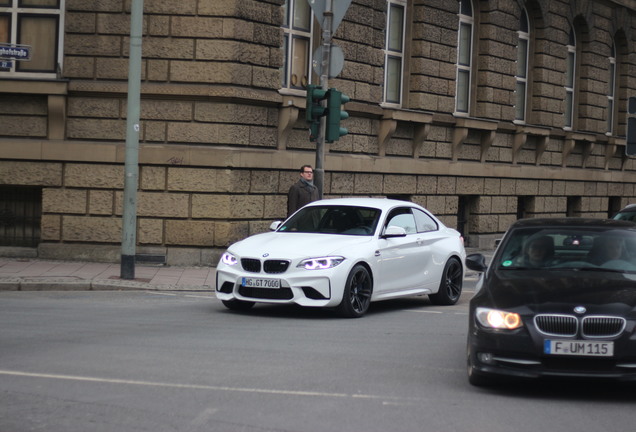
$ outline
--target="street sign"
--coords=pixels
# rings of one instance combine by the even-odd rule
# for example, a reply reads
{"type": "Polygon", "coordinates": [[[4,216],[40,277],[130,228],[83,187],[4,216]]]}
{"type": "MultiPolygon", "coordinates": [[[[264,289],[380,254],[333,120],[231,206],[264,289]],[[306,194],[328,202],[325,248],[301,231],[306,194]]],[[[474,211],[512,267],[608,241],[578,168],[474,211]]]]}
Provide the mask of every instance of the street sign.
{"type": "Polygon", "coordinates": [[[31,60],[31,47],[27,45],[5,44],[0,44],[0,59],[13,60],[31,60]]]}
{"type": "MultiPolygon", "coordinates": [[[[335,33],[352,1],[353,0],[332,0],[332,11],[333,15],[332,20],[332,33],[335,33]]],[[[324,15],[326,8],[326,2],[329,0],[307,0],[315,15],[321,27],[323,27],[324,15]]]]}
{"type": "MultiPolygon", "coordinates": [[[[343,68],[344,64],[344,54],[341,48],[337,44],[332,44],[330,49],[329,70],[328,78],[333,78],[339,75],[343,68]]],[[[319,46],[314,53],[312,64],[313,65],[313,69],[318,76],[322,75],[322,67],[323,47],[319,46]]]]}

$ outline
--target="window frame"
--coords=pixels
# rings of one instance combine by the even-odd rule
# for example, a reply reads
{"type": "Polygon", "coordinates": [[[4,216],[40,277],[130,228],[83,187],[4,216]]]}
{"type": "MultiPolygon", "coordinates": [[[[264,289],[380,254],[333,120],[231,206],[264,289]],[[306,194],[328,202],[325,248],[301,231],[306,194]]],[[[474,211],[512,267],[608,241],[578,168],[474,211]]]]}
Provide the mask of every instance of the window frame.
{"type": "MultiPolygon", "coordinates": [[[[6,60],[12,63],[10,68],[6,68],[0,69],[0,79],[9,78],[53,79],[58,78],[63,66],[64,48],[65,4],[66,0],[57,0],[57,5],[49,7],[37,6],[25,6],[20,4],[22,0],[7,0],[8,6],[4,5],[0,6],[0,15],[9,16],[8,42],[2,44],[21,46],[26,46],[20,41],[20,17],[55,17],[55,33],[57,37],[57,43],[55,43],[55,53],[53,57],[54,65],[53,70],[44,71],[30,70],[26,64],[20,71],[22,64],[17,63],[21,60],[6,60]]],[[[35,55],[36,49],[32,45],[26,45],[31,47],[31,56],[35,55]]]]}
{"type": "Polygon", "coordinates": [[[405,57],[406,31],[407,0],[387,0],[387,14],[385,43],[383,52],[384,56],[383,104],[401,107],[403,97],[405,57]],[[396,9],[401,9],[402,13],[401,20],[401,37],[399,49],[392,49],[390,45],[393,26],[393,14],[396,9]],[[392,75],[396,75],[397,84],[397,88],[395,92],[398,96],[394,99],[390,99],[389,94],[389,88],[393,89],[394,85],[389,86],[392,75]],[[391,61],[399,61],[399,71],[390,75],[390,70],[389,65],[391,61]]]}
{"type": "Polygon", "coordinates": [[[517,46],[517,72],[515,76],[516,80],[515,95],[515,123],[525,124],[527,120],[528,94],[529,85],[528,79],[530,56],[531,31],[528,12],[524,6],[520,19],[520,29],[518,33],[519,42],[517,46]],[[523,58],[524,62],[524,70],[520,72],[519,61],[523,58]],[[522,41],[525,41],[525,53],[521,53],[522,41]],[[523,75],[518,74],[523,71],[523,75]],[[522,93],[518,90],[522,88],[522,93]],[[523,106],[519,107],[520,103],[523,106]],[[523,30],[525,26],[526,31],[523,30]]]}
{"type": "Polygon", "coordinates": [[[472,74],[474,46],[475,23],[474,16],[474,6],[471,0],[459,0],[458,24],[457,39],[456,84],[456,89],[454,115],[467,116],[470,114],[472,105],[471,100],[472,74]],[[462,28],[468,28],[470,33],[467,55],[465,56],[468,60],[468,64],[462,64],[461,59],[463,51],[462,48],[466,48],[462,40],[462,28]],[[467,1],[470,8],[471,15],[465,15],[462,10],[462,3],[467,1]],[[460,86],[462,83],[460,76],[468,77],[465,84],[465,91],[460,92],[460,86]],[[466,102],[460,106],[460,95],[465,97],[466,102]]]}
{"type": "Polygon", "coordinates": [[[283,6],[285,13],[285,21],[282,27],[283,31],[283,62],[281,80],[281,90],[289,92],[294,92],[305,91],[307,85],[312,83],[312,77],[313,47],[314,13],[307,3],[309,30],[294,25],[295,20],[296,4],[306,0],[286,0],[283,6]],[[300,83],[292,84],[295,63],[294,58],[296,46],[294,42],[299,40],[305,40],[307,44],[307,61],[305,65],[305,73],[307,74],[300,78],[300,83]]]}
{"type": "Polygon", "coordinates": [[[610,67],[607,99],[608,97],[607,126],[607,130],[606,134],[610,136],[614,134],[615,128],[614,121],[616,117],[615,115],[616,105],[615,101],[618,76],[618,67],[616,45],[613,37],[610,56],[608,59],[610,67]]]}
{"type": "Polygon", "coordinates": [[[567,46],[566,68],[565,75],[565,83],[564,87],[566,96],[565,98],[564,125],[563,130],[573,130],[574,125],[576,85],[577,61],[577,47],[576,34],[572,25],[570,27],[570,31],[569,40],[567,46]],[[571,77],[571,86],[568,81],[568,77],[571,77]]]}

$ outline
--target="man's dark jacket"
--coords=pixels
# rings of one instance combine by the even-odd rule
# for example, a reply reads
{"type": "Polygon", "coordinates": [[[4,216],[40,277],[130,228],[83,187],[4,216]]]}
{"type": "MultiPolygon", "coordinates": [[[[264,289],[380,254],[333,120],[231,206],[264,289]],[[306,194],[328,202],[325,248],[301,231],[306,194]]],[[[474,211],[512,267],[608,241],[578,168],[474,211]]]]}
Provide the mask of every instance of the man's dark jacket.
{"type": "Polygon", "coordinates": [[[318,200],[319,196],[317,187],[304,181],[301,179],[290,187],[288,195],[288,217],[298,209],[311,202],[318,200]]]}

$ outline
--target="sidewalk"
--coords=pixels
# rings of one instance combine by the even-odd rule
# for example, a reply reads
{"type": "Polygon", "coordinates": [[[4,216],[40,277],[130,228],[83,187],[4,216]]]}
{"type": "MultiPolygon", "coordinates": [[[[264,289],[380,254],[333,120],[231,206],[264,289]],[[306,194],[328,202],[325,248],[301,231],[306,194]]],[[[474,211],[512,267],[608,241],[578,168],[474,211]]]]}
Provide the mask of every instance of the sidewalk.
{"type": "MultiPolygon", "coordinates": [[[[214,291],[216,267],[181,267],[157,265],[135,265],[135,280],[125,280],[120,278],[121,271],[119,263],[72,262],[34,259],[30,258],[0,258],[0,291],[88,290],[146,290],[169,291],[214,291]]],[[[491,259],[493,251],[481,251],[467,247],[467,254],[479,252],[486,256],[487,262],[491,259]]],[[[477,279],[478,273],[466,269],[466,279],[477,279]]]]}
{"type": "Polygon", "coordinates": [[[119,263],[72,262],[34,259],[6,258],[0,258],[0,291],[77,290],[161,290],[206,291],[212,290],[215,282],[215,267],[172,267],[135,264],[135,280],[125,280],[120,278],[121,271],[119,263]]]}

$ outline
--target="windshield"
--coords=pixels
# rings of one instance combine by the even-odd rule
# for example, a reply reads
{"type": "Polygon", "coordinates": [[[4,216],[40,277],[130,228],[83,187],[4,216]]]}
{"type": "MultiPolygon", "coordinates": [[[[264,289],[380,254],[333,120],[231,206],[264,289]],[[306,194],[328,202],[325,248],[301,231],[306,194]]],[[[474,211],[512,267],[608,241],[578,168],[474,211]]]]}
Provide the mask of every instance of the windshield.
{"type": "Polygon", "coordinates": [[[278,232],[294,232],[351,235],[366,236],[373,235],[377,226],[381,210],[373,208],[348,206],[309,206],[301,209],[279,227],[278,232]]]}
{"type": "Polygon", "coordinates": [[[513,230],[507,237],[501,251],[497,256],[495,265],[501,269],[567,269],[636,272],[636,231],[621,229],[595,229],[568,227],[555,227],[553,228],[528,228],[513,230]]]}

